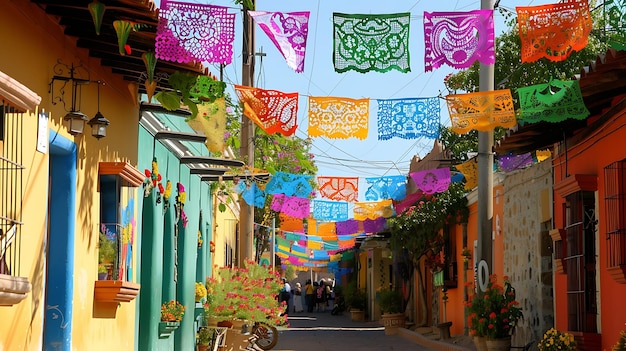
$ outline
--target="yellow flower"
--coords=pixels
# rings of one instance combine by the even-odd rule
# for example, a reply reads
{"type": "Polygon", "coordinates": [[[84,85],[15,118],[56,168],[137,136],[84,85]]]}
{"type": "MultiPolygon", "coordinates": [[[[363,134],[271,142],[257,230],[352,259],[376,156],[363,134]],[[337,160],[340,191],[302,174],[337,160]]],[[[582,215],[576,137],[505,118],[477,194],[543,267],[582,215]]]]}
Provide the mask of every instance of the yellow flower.
{"type": "Polygon", "coordinates": [[[172,188],[172,184],[170,180],[169,179],[166,183],[166,186],[164,195],[165,199],[169,199],[171,195],[172,188]]]}

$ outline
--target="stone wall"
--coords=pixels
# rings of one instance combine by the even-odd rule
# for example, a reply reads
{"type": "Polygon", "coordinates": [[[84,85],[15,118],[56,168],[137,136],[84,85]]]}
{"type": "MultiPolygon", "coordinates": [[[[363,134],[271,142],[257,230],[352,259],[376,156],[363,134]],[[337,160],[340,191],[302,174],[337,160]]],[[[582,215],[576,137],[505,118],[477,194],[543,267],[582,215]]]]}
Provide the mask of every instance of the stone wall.
{"type": "Polygon", "coordinates": [[[503,228],[502,233],[504,245],[504,274],[508,276],[516,290],[516,296],[523,310],[524,318],[520,322],[513,339],[513,346],[521,346],[533,341],[538,341],[546,330],[554,325],[552,262],[552,242],[548,234],[552,226],[552,181],[551,162],[545,161],[522,170],[507,173],[504,180],[504,194],[496,197],[497,201],[503,201],[503,228]]]}

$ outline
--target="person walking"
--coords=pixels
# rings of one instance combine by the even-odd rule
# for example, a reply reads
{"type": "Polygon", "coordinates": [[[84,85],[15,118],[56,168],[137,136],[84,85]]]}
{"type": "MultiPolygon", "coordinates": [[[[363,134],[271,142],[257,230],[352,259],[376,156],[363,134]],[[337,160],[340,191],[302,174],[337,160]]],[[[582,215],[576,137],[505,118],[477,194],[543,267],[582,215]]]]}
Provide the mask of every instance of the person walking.
{"type": "Polygon", "coordinates": [[[294,289],[293,290],[294,312],[304,312],[303,307],[302,298],[303,300],[301,285],[299,282],[297,282],[294,289]]]}
{"type": "Polygon", "coordinates": [[[281,278],[282,281],[284,285],[283,286],[280,290],[279,295],[279,302],[281,302],[285,301],[286,306],[284,314],[288,314],[289,311],[291,306],[291,289],[290,285],[286,280],[286,278],[281,278]]]}

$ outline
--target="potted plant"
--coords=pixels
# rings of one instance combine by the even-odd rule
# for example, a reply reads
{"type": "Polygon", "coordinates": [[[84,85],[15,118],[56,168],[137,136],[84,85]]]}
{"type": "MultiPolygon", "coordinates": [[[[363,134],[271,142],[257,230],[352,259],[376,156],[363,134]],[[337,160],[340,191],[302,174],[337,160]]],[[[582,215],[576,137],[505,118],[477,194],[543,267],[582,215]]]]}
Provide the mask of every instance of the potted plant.
{"type": "Polygon", "coordinates": [[[251,260],[246,260],[244,267],[222,267],[217,270],[217,274],[207,279],[207,298],[204,307],[204,313],[209,325],[214,325],[220,322],[228,322],[230,326],[226,333],[227,349],[245,349],[249,343],[249,335],[243,333],[243,329],[251,330],[255,322],[261,322],[271,327],[286,324],[286,316],[282,315],[285,310],[285,303],[278,303],[277,296],[283,285],[280,281],[279,273],[262,266],[251,260]]]}
{"type": "Polygon", "coordinates": [[[101,231],[99,235],[99,241],[98,264],[98,280],[102,280],[113,279],[111,274],[116,256],[116,245],[115,241],[108,238],[105,233],[101,231]]]}
{"type": "Polygon", "coordinates": [[[167,302],[162,304],[161,309],[161,321],[159,324],[159,338],[168,338],[174,330],[178,328],[183,317],[185,312],[185,307],[179,302],[175,300],[171,300],[167,302]]]}
{"type": "Polygon", "coordinates": [[[356,281],[347,286],[344,293],[345,297],[345,301],[351,314],[352,321],[363,321],[365,318],[365,309],[367,302],[367,297],[366,293],[362,290],[356,287],[356,281]]]}
{"type": "Polygon", "coordinates": [[[404,300],[402,295],[398,291],[390,289],[382,289],[377,294],[377,299],[382,314],[381,319],[382,323],[385,327],[385,335],[392,335],[397,333],[397,327],[405,327],[405,317],[403,312],[404,308],[404,300]]]}
{"type": "Polygon", "coordinates": [[[282,285],[277,272],[272,271],[268,268],[257,264],[253,261],[247,260],[244,267],[223,267],[218,269],[216,275],[207,279],[207,298],[204,307],[205,316],[210,322],[240,320],[244,320],[253,322],[260,321],[273,326],[284,324],[287,320],[281,314],[286,308],[277,302],[276,297],[282,285]]]}
{"type": "Polygon", "coordinates": [[[200,327],[197,334],[197,343],[198,345],[197,350],[200,351],[207,351],[211,342],[213,336],[213,332],[206,327],[200,327]]]}
{"type": "Polygon", "coordinates": [[[207,290],[204,284],[200,282],[196,282],[195,285],[195,299],[196,303],[198,303],[202,302],[202,300],[206,298],[207,294],[207,290]]]}
{"type": "Polygon", "coordinates": [[[478,350],[491,349],[496,347],[496,344],[505,344],[504,347],[510,347],[511,337],[518,320],[522,317],[522,313],[518,303],[515,299],[515,291],[506,277],[504,277],[504,286],[498,284],[496,275],[491,275],[485,291],[484,292],[479,289],[478,293],[471,295],[466,303],[468,315],[468,323],[470,330],[470,335],[475,337],[474,341],[478,350]]]}
{"type": "Polygon", "coordinates": [[[561,332],[555,329],[556,328],[551,328],[544,334],[542,339],[537,346],[539,350],[544,351],[572,351],[577,350],[577,345],[574,339],[573,335],[565,332],[561,332]]]}

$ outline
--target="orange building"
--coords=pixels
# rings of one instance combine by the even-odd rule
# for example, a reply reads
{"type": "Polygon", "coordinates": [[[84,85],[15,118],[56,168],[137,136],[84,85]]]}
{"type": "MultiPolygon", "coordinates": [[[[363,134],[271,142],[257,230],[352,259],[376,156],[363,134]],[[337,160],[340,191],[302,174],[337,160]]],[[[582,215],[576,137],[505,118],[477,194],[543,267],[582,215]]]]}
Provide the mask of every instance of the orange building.
{"type": "Polygon", "coordinates": [[[554,328],[574,334],[581,350],[607,350],[617,343],[621,330],[625,330],[626,304],[620,302],[626,292],[626,211],[626,180],[624,176],[626,168],[626,149],[622,146],[626,133],[626,81],[622,78],[626,68],[626,52],[611,49],[582,71],[579,81],[585,105],[590,112],[590,117],[583,121],[569,120],[553,124],[540,123],[521,127],[505,139],[497,151],[518,153],[549,147],[553,150],[552,168],[553,178],[553,222],[549,232],[553,249],[554,275],[554,328]]]}

